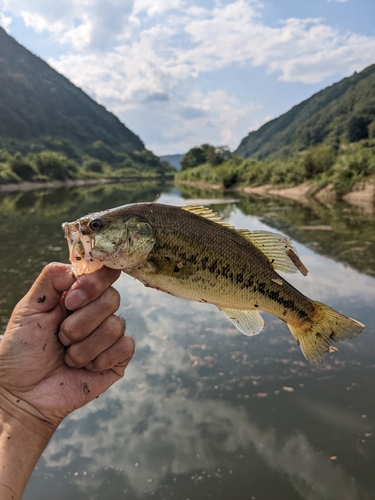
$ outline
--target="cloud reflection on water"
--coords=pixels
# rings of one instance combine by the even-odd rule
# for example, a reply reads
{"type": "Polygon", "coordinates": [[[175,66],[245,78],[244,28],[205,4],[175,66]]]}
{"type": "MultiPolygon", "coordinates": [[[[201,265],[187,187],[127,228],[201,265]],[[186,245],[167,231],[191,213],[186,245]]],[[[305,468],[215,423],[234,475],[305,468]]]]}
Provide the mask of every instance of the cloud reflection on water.
{"type": "MultiPolygon", "coordinates": [[[[116,284],[122,298],[120,312],[127,321],[127,332],[135,337],[137,345],[135,357],[128,368],[124,379],[90,405],[71,415],[56,434],[43,456],[40,470],[68,476],[65,482],[75,487],[77,498],[94,500],[112,495],[134,499],[149,498],[167,484],[171,494],[180,485],[185,494],[195,484],[198,498],[205,484],[213,496],[220,480],[231,482],[236,499],[248,498],[251,488],[264,478],[279,477],[303,500],[366,500],[371,498],[365,487],[338,461],[333,463],[317,442],[316,436],[293,413],[293,408],[300,408],[310,420],[324,425],[323,437],[332,429],[345,438],[346,432],[359,433],[365,430],[357,413],[342,409],[348,400],[343,397],[339,403],[327,402],[321,394],[313,399],[310,394],[288,393],[289,399],[282,400],[276,394],[285,386],[298,387],[303,376],[312,381],[312,393],[319,390],[319,379],[339,376],[362,345],[363,352],[369,344],[364,333],[351,343],[343,344],[339,352],[319,368],[308,366],[283,322],[267,316],[265,332],[255,338],[246,338],[236,331],[230,322],[213,306],[185,301],[144,287],[124,274],[116,284]],[[270,415],[278,399],[281,408],[286,408],[287,418],[271,421],[270,415]],[[266,468],[267,472],[258,477],[258,472],[266,468]]],[[[357,311],[366,311],[367,317],[375,298],[375,280],[317,254],[301,245],[297,245],[301,258],[310,270],[309,277],[287,276],[288,280],[304,293],[354,316],[357,311]]],[[[270,229],[255,217],[246,217],[230,206],[230,221],[240,227],[251,229],[270,229]]],[[[173,195],[159,198],[161,202],[177,204],[173,195]]],[[[344,455],[345,441],[340,450],[344,455]]],[[[357,317],[365,322],[370,318],[357,317]]],[[[185,205],[193,200],[183,200],[185,205]]]]}
{"type": "MultiPolygon", "coordinates": [[[[67,467],[77,454],[83,462],[87,457],[87,472],[94,475],[89,481],[87,476],[78,475],[71,480],[87,498],[96,498],[95,493],[107,476],[99,473],[105,465],[116,469],[126,487],[133,492],[135,498],[142,498],[154,491],[171,475],[177,477],[203,470],[212,474],[217,467],[231,467],[228,455],[241,453],[251,460],[254,453],[272,469],[286,476],[291,486],[306,500],[356,500],[368,498],[363,490],[344,469],[314,448],[304,433],[298,432],[282,437],[272,428],[265,428],[253,418],[246,407],[216,398],[204,399],[208,386],[213,385],[214,374],[217,379],[231,339],[240,337],[220,312],[212,306],[184,301],[147,288],[123,275],[117,284],[123,299],[122,311],[128,322],[128,331],[135,336],[137,343],[136,356],[127,371],[125,379],[91,405],[72,415],[50,445],[44,455],[47,468],[67,467]],[[212,363],[212,376],[202,377],[199,369],[205,366],[205,356],[214,358],[210,349],[206,356],[205,345],[212,343],[216,356],[212,363]],[[201,349],[201,354],[192,358],[192,338],[201,349]]],[[[331,276],[336,276],[336,284],[342,297],[356,302],[363,294],[364,281],[371,279],[349,269],[342,275],[341,265],[328,260],[318,280],[312,283],[308,290],[320,299],[329,299],[333,292],[327,285],[331,276]],[[348,280],[348,275],[353,274],[355,281],[348,280]]],[[[256,343],[265,342],[275,360],[285,355],[288,343],[271,345],[266,331],[256,343]]],[[[310,264],[321,258],[308,251],[310,264]]],[[[272,333],[277,322],[271,321],[266,328],[272,333]]],[[[248,347],[252,352],[255,339],[248,339],[248,347]]],[[[332,409],[331,414],[340,412],[340,407],[332,409]]],[[[241,373],[235,382],[241,386],[241,373]]],[[[229,383],[225,374],[222,384],[229,383]]],[[[290,336],[284,328],[282,336],[290,336]]],[[[249,482],[253,480],[250,467],[249,482]]]]}
{"type": "MultiPolygon", "coordinates": [[[[48,467],[66,466],[73,456],[68,451],[74,449],[83,457],[89,457],[88,473],[94,472],[94,478],[89,480],[81,474],[71,479],[88,498],[95,498],[95,492],[99,487],[95,472],[110,464],[120,470],[126,484],[141,498],[157,488],[168,475],[177,476],[202,471],[211,474],[224,462],[228,474],[229,463],[225,459],[218,462],[217,457],[235,453],[253,455],[252,447],[269,468],[287,476],[290,483],[305,500],[362,500],[369,498],[356,482],[340,465],[334,464],[311,445],[305,435],[299,432],[280,440],[274,429],[263,430],[257,425],[251,422],[245,409],[220,401],[203,401],[188,399],[177,391],[168,399],[160,388],[146,393],[140,402],[126,394],[126,387],[120,390],[118,385],[115,393],[110,396],[120,402],[121,411],[101,425],[95,435],[88,437],[76,423],[72,434],[68,437],[62,437],[50,445],[44,456],[48,467]]],[[[249,484],[254,480],[250,467],[248,474],[249,484]]]]}

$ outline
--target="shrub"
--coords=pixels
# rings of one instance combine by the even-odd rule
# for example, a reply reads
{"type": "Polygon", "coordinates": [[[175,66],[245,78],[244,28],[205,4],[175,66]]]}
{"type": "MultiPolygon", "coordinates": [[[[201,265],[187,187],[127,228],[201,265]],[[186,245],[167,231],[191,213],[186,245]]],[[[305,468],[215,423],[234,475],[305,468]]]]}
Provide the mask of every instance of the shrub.
{"type": "Polygon", "coordinates": [[[84,161],[82,166],[85,171],[89,171],[97,173],[102,173],[103,171],[103,164],[101,161],[91,158],[89,158],[84,161]]]}
{"type": "Polygon", "coordinates": [[[0,161],[0,184],[17,183],[18,183],[22,180],[11,168],[9,163],[4,163],[0,161]]]}
{"type": "Polygon", "coordinates": [[[370,148],[366,148],[354,147],[357,145],[350,145],[348,149],[338,157],[336,162],[332,169],[331,181],[339,195],[341,195],[349,191],[354,184],[361,181],[370,175],[375,174],[375,163],[374,156],[370,148]]]}
{"type": "Polygon", "coordinates": [[[31,155],[32,162],[39,171],[41,175],[49,179],[55,179],[59,180],[74,179],[78,177],[78,166],[74,161],[69,159],[62,154],[50,151],[45,151],[43,152],[31,155]]]}
{"type": "Polygon", "coordinates": [[[322,146],[311,147],[304,152],[300,154],[299,161],[301,164],[304,171],[304,175],[306,180],[313,179],[318,175],[322,173],[330,170],[334,164],[336,160],[337,156],[336,150],[332,146],[326,145],[320,145],[322,146]]]}
{"type": "Polygon", "coordinates": [[[34,181],[38,179],[38,175],[39,173],[37,168],[33,165],[24,157],[20,153],[16,153],[9,161],[10,168],[14,173],[17,176],[21,179],[25,181],[34,181]]]}

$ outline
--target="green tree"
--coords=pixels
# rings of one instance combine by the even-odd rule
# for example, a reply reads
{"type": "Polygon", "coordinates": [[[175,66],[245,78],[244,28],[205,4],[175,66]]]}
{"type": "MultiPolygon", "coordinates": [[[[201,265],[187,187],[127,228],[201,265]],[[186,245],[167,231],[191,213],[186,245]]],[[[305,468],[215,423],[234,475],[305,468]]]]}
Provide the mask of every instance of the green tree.
{"type": "Polygon", "coordinates": [[[204,150],[200,147],[193,147],[186,153],[182,161],[181,162],[181,170],[186,170],[197,167],[205,163],[206,161],[206,156],[204,150]]]}
{"type": "Polygon", "coordinates": [[[227,146],[223,146],[215,147],[209,144],[203,144],[201,147],[205,154],[206,162],[212,166],[216,166],[220,165],[231,157],[231,154],[227,146]]]}
{"type": "Polygon", "coordinates": [[[205,163],[209,164],[211,166],[216,166],[220,165],[231,157],[231,154],[227,146],[222,146],[216,147],[210,144],[206,143],[198,147],[194,147],[189,150],[181,162],[181,170],[186,170],[197,167],[205,163]]]}
{"type": "Polygon", "coordinates": [[[371,138],[375,138],[375,119],[369,124],[368,129],[368,137],[371,138]]]}
{"type": "Polygon", "coordinates": [[[367,116],[354,114],[349,117],[346,123],[346,136],[349,142],[357,142],[363,139],[368,138],[368,126],[371,122],[371,118],[367,116]]]}

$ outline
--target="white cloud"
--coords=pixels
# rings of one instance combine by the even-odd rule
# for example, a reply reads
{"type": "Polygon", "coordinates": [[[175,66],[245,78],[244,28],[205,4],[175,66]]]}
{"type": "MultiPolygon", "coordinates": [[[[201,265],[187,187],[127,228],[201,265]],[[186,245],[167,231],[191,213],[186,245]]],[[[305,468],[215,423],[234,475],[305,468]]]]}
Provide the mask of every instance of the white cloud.
{"type": "Polygon", "coordinates": [[[189,65],[195,74],[224,67],[235,62],[242,64],[249,62],[257,66],[264,65],[272,72],[279,72],[281,80],[308,83],[316,83],[333,74],[353,71],[355,67],[363,67],[372,62],[375,49],[375,37],[368,37],[347,33],[343,34],[324,23],[323,19],[288,19],[277,27],[266,26],[254,13],[254,9],[241,0],[238,0],[225,8],[213,10],[211,15],[197,19],[192,19],[186,24],[185,31],[190,34],[195,47],[189,50],[180,51],[176,56],[177,62],[189,65]]]}
{"type": "Polygon", "coordinates": [[[238,67],[262,66],[285,82],[317,83],[333,75],[348,75],[372,63],[375,50],[375,37],[341,32],[330,26],[322,19],[288,19],[276,25],[267,25],[261,16],[260,3],[256,1],[235,0],[222,3],[216,2],[212,8],[203,7],[192,0],[110,0],[63,0],[52,4],[46,0],[3,0],[4,9],[23,17],[25,24],[37,31],[48,31],[56,42],[66,45],[66,55],[48,61],[57,69],[115,113],[146,140],[146,144],[161,155],[168,139],[170,152],[185,151],[199,138],[218,144],[223,142],[235,148],[247,132],[263,121],[259,109],[249,100],[240,102],[223,80],[214,89],[202,88],[200,77],[218,71],[235,72],[238,67]],[[137,109],[140,117],[134,116],[137,109]],[[161,132],[160,123],[165,125],[161,132]]]}
{"type": "Polygon", "coordinates": [[[10,25],[12,21],[12,18],[7,16],[6,15],[6,14],[0,11],[0,26],[4,28],[6,30],[10,25]]]}
{"type": "Polygon", "coordinates": [[[156,3],[155,0],[135,0],[134,7],[134,14],[136,15],[144,10],[148,16],[152,16],[160,14],[170,9],[175,9],[182,8],[183,4],[181,0],[158,0],[156,3]]]}
{"type": "Polygon", "coordinates": [[[22,17],[27,27],[31,27],[37,32],[47,31],[54,35],[57,43],[69,43],[73,47],[79,49],[90,48],[96,50],[102,50],[107,48],[123,30],[133,9],[133,0],[110,0],[106,2],[99,0],[64,0],[52,3],[47,0],[37,0],[31,3],[27,0],[3,0],[4,8],[16,15],[22,17]]]}

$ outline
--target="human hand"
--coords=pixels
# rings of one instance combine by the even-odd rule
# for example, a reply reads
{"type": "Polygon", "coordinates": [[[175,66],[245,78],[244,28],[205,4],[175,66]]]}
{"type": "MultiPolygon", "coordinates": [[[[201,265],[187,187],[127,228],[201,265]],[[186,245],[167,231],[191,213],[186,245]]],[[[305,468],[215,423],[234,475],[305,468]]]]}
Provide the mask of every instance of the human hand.
{"type": "Polygon", "coordinates": [[[70,265],[52,263],[45,267],[26,296],[15,307],[0,345],[0,497],[4,500],[19,500],[36,463],[52,435],[65,416],[98,396],[124,375],[124,371],[134,352],[134,342],[132,338],[124,336],[125,324],[115,313],[119,305],[119,294],[110,286],[118,278],[119,272],[104,267],[95,273],[81,277],[76,281],[72,278],[70,265]]]}
{"type": "Polygon", "coordinates": [[[31,426],[49,427],[51,435],[66,415],[97,397],[123,376],[124,371],[134,352],[133,338],[124,336],[125,325],[122,319],[113,314],[119,306],[119,294],[110,286],[118,277],[120,272],[103,267],[97,272],[80,277],[76,282],[72,277],[70,265],[52,263],[45,267],[28,293],[15,308],[0,346],[0,405],[16,419],[31,420],[31,426]]]}

